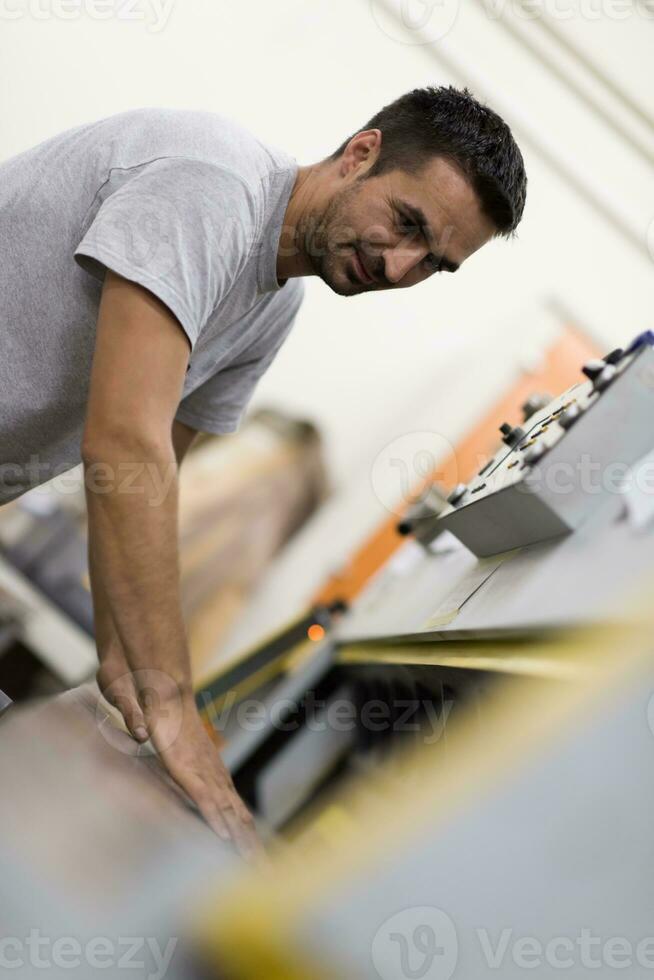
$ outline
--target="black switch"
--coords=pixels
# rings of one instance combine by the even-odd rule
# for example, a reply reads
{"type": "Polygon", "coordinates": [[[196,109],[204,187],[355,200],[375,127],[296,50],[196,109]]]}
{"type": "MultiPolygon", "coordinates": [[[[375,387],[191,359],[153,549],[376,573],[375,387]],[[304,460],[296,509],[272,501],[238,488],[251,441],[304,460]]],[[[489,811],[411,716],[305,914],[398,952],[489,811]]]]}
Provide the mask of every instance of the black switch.
{"type": "Polygon", "coordinates": [[[500,431],[503,435],[502,441],[509,446],[514,446],[524,438],[526,432],[520,427],[513,427],[508,423],[504,422],[500,427],[500,431]]]}
{"type": "Polygon", "coordinates": [[[604,358],[604,363],[612,365],[617,365],[620,361],[624,355],[624,350],[621,348],[619,348],[614,350],[608,354],[604,358]]]}
{"type": "Polygon", "coordinates": [[[447,498],[448,502],[454,506],[457,506],[463,498],[467,490],[467,486],[459,482],[451,492],[447,498]]]}
{"type": "Polygon", "coordinates": [[[606,364],[604,360],[595,359],[588,362],[582,367],[582,371],[590,380],[594,380],[602,372],[606,366],[606,364]]]}

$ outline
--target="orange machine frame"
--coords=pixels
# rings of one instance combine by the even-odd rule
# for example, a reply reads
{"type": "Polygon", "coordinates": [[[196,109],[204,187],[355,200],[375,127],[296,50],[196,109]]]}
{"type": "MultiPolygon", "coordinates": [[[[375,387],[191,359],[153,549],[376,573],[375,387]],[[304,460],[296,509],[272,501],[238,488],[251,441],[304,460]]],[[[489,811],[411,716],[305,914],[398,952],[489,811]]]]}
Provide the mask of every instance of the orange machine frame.
{"type": "MultiPolygon", "coordinates": [[[[436,471],[426,478],[423,487],[436,480],[449,489],[458,481],[468,482],[482,465],[485,456],[490,456],[497,450],[499,426],[504,420],[516,425],[521,421],[519,414],[522,405],[534,391],[548,391],[555,395],[574,384],[579,378],[581,365],[590,358],[597,357],[599,352],[595,343],[573,328],[565,326],[559,337],[545,353],[542,366],[537,371],[523,375],[468,434],[451,454],[440,462],[436,471]]],[[[373,574],[382,567],[405,540],[397,532],[398,520],[411,504],[407,501],[369,537],[353,555],[343,569],[333,575],[321,588],[314,598],[314,606],[327,606],[339,601],[349,604],[357,597],[373,574]]],[[[413,490],[414,499],[421,488],[413,490]]]]}

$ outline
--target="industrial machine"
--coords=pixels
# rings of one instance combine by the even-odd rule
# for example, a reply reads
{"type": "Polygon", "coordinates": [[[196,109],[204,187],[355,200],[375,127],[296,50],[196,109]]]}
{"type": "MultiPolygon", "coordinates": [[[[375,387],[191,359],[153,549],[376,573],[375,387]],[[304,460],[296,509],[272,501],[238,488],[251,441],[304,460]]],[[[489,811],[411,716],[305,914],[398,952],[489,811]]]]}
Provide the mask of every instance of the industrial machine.
{"type": "MultiPolygon", "coordinates": [[[[654,436],[649,423],[654,405],[654,336],[644,333],[625,349],[583,364],[582,380],[551,400],[527,404],[522,425],[501,425],[496,449],[467,484],[455,487],[447,497],[433,484],[395,526],[397,550],[331,625],[324,641],[310,655],[293,657],[287,671],[288,648],[278,636],[266,648],[271,654],[281,642],[286,658],[264,688],[244,690],[241,708],[213,712],[212,721],[224,736],[237,787],[267,826],[292,833],[299,818],[342,781],[409,740],[440,739],[447,725],[472,707],[481,720],[490,692],[503,677],[528,675],[548,685],[564,681],[580,668],[553,655],[549,647],[564,631],[603,621],[611,623],[631,578],[635,583],[651,563],[651,542],[647,534],[649,507],[654,519],[654,485],[648,490],[648,454],[654,447],[654,436]],[[233,717],[254,701],[264,704],[266,722],[246,733],[233,717]],[[350,724],[329,724],[340,713],[350,724]],[[273,705],[285,706],[274,716],[273,705]]],[[[228,671],[207,693],[223,691],[234,671],[228,671]]],[[[311,615],[293,635],[296,643],[311,622],[311,615]]],[[[262,652],[251,655],[247,663],[257,664],[262,652]]]]}
{"type": "MultiPolygon", "coordinates": [[[[405,537],[409,531],[419,541],[423,531],[430,534],[430,520],[415,520],[418,515],[433,517],[435,507],[446,507],[444,486],[477,472],[480,459],[494,454],[498,441],[497,429],[501,418],[528,419],[552,399],[542,392],[572,385],[578,376],[580,361],[598,357],[593,343],[572,328],[560,329],[542,353],[539,364],[520,369],[511,385],[444,457],[433,460],[434,470],[409,489],[408,500],[401,500],[353,551],[345,564],[335,569],[313,594],[311,606],[245,651],[233,648],[230,656],[222,656],[216,673],[203,678],[197,689],[197,701],[206,718],[223,738],[223,754],[232,769],[236,784],[266,825],[277,830],[293,819],[338,774],[360,760],[360,749],[366,745],[369,762],[374,749],[390,742],[383,730],[397,731],[406,710],[397,705],[398,719],[376,732],[339,732],[333,737],[310,730],[321,725],[312,719],[321,704],[323,715],[343,703],[339,677],[343,670],[344,656],[339,653],[336,665],[334,638],[355,627],[379,586],[385,590],[398,569],[412,567],[425,553],[405,537]],[[267,721],[253,731],[238,722],[250,707],[263,711],[267,721]]],[[[390,678],[387,666],[379,690],[385,696],[384,709],[390,712],[391,691],[400,702],[416,688],[436,686],[431,698],[418,698],[428,711],[451,715],[454,687],[443,688],[442,676],[428,669],[417,681],[418,669],[390,678]]],[[[289,589],[297,592],[305,560],[321,546],[315,535],[319,526],[304,533],[304,545],[286,576],[289,589]]],[[[353,681],[354,671],[349,667],[345,704],[361,703],[370,692],[371,667],[353,681]]],[[[454,678],[460,696],[471,679],[470,673],[454,678]]],[[[383,629],[383,611],[375,605],[373,616],[383,629]]],[[[386,610],[397,615],[397,603],[386,610]]]]}
{"type": "MultiPolygon", "coordinates": [[[[654,391],[654,336],[647,332],[624,349],[584,364],[585,380],[533,411],[523,426],[502,426],[504,440],[471,480],[445,496],[432,488],[400,522],[403,542],[356,598],[313,663],[312,702],[322,695],[318,715],[301,697],[289,728],[277,724],[239,759],[242,790],[295,842],[289,856],[281,855],[269,880],[244,882],[210,910],[200,944],[208,976],[242,980],[265,976],[295,980],[483,976],[520,977],[528,967],[544,977],[563,967],[576,975],[612,976],[620,948],[624,965],[644,976],[653,942],[648,910],[654,897],[649,866],[653,801],[650,776],[654,750],[654,606],[654,431],[651,426],[654,391]]],[[[297,688],[306,663],[293,676],[297,688]]]]}
{"type": "MultiPolygon", "coordinates": [[[[486,556],[547,540],[577,529],[611,494],[618,495],[628,470],[652,448],[652,435],[649,422],[654,404],[654,334],[648,333],[637,337],[626,351],[616,349],[605,358],[588,361],[582,369],[588,380],[583,384],[577,384],[529,417],[528,425],[515,427],[502,423],[503,445],[482,467],[468,486],[460,484],[449,494],[448,508],[439,511],[429,525],[433,535],[448,529],[477,556],[486,556]]],[[[422,540],[429,541],[432,536],[425,527],[430,515],[423,513],[418,519],[422,540]]]]}
{"type": "MultiPolygon", "coordinates": [[[[428,478],[415,500],[369,539],[375,547],[317,592],[313,603],[292,623],[207,678],[197,691],[197,702],[222,741],[223,756],[271,848],[272,868],[264,874],[239,869],[227,847],[215,844],[171,790],[157,761],[114,728],[110,712],[90,693],[73,709],[63,705],[47,723],[48,745],[29,744],[30,767],[77,786],[76,766],[51,771],[50,742],[74,754],[75,732],[90,728],[95,735],[76,756],[84,773],[101,760],[112,780],[97,783],[103,807],[121,805],[122,832],[132,835],[134,856],[143,837],[137,774],[144,769],[152,811],[162,818],[147,863],[153,917],[132,913],[162,950],[182,907],[193,909],[182,927],[184,956],[172,962],[169,975],[185,980],[390,980],[498,976],[518,979],[528,967],[541,976],[565,967],[575,975],[612,976],[619,960],[637,970],[651,969],[651,825],[654,746],[654,429],[654,335],[647,333],[607,357],[586,359],[578,381],[554,398],[521,398],[523,420],[494,419],[496,438],[480,438],[461,487],[428,478]],[[193,840],[190,857],[181,842],[187,832],[193,840]]],[[[12,803],[0,824],[3,876],[14,888],[34,895],[16,854],[30,855],[31,837],[12,803]]],[[[1,728],[17,759],[25,730],[43,723],[12,708],[1,728]]],[[[85,853],[111,851],[113,822],[97,820],[85,853]]],[[[11,795],[23,813],[39,798],[33,783],[22,780],[11,795]]],[[[48,821],[68,822],[68,803],[49,793],[48,821]]],[[[132,859],[119,870],[123,893],[138,892],[132,859]]],[[[3,756],[3,780],[16,784],[15,757],[3,756]]],[[[76,878],[89,888],[96,872],[84,863],[76,878]]],[[[60,870],[63,852],[58,844],[47,865],[60,870]]],[[[125,929],[123,910],[111,907],[115,929],[125,929]]],[[[61,907],[70,916],[75,904],[70,892],[61,907]]]]}

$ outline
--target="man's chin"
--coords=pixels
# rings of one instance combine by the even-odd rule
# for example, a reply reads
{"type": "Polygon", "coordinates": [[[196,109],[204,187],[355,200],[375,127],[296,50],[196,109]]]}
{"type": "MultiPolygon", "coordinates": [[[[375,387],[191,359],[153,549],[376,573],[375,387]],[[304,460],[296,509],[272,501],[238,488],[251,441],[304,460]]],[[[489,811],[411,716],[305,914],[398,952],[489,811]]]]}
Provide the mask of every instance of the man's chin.
{"type": "Polygon", "coordinates": [[[342,276],[338,275],[333,276],[327,273],[323,273],[319,276],[325,284],[337,295],[345,297],[358,295],[365,292],[370,291],[370,286],[359,283],[352,282],[346,275],[342,276]]]}
{"type": "Polygon", "coordinates": [[[364,287],[358,287],[351,284],[333,284],[328,282],[327,285],[329,285],[332,291],[339,296],[346,297],[354,296],[366,291],[364,287]]]}

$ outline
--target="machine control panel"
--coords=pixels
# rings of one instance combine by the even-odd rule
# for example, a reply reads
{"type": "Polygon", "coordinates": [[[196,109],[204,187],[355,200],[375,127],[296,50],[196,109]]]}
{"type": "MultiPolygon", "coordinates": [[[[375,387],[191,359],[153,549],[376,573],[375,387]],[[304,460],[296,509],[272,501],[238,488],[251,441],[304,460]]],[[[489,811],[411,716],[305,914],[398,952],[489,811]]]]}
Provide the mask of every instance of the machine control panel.
{"type": "Polygon", "coordinates": [[[444,529],[452,532],[477,556],[487,556],[562,535],[580,526],[602,501],[621,492],[621,482],[629,469],[654,447],[654,334],[648,332],[637,337],[627,349],[613,351],[604,359],[590,362],[581,368],[588,380],[579,383],[530,416],[521,428],[505,423],[500,427],[503,445],[468,485],[459,484],[451,493],[446,507],[421,532],[422,541],[431,540],[444,529]]]}

